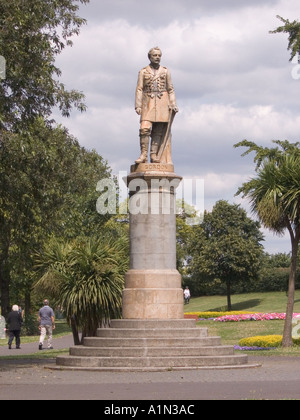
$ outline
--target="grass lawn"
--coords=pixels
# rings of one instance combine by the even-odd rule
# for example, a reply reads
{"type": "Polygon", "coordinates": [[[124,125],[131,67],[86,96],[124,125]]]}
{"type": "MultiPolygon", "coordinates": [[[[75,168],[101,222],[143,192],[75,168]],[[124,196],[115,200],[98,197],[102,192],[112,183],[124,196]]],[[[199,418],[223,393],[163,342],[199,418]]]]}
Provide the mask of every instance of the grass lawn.
{"type": "MultiPolygon", "coordinates": [[[[284,325],[284,321],[278,320],[272,320],[270,321],[253,321],[231,322],[201,321],[197,323],[198,327],[207,327],[210,336],[220,336],[223,345],[238,345],[240,339],[260,335],[282,335],[284,325]]],[[[300,357],[300,346],[294,346],[294,347],[287,349],[278,348],[274,350],[250,351],[250,354],[264,356],[269,356],[273,355],[282,356],[287,355],[300,357]]],[[[245,352],[249,355],[249,350],[245,352]]]]}
{"type": "MultiPolygon", "coordinates": [[[[200,327],[207,327],[210,335],[220,336],[222,340],[222,344],[233,345],[238,345],[239,340],[243,338],[259,335],[282,335],[284,325],[284,321],[276,320],[270,321],[254,321],[232,322],[201,321],[196,324],[200,327]]],[[[267,293],[255,293],[235,295],[232,296],[232,311],[262,312],[266,313],[275,312],[286,312],[287,297],[285,292],[269,292],[267,293]]],[[[227,300],[226,296],[205,296],[192,298],[189,305],[184,305],[185,312],[208,311],[227,311],[227,300]]],[[[300,356],[300,346],[289,349],[281,349],[251,352],[251,354],[268,356],[273,355],[287,355],[300,356]]],[[[294,312],[300,313],[300,289],[295,292],[295,301],[294,312]]]]}
{"type": "MultiPolygon", "coordinates": [[[[253,293],[232,295],[231,299],[232,301],[232,311],[238,311],[261,312],[267,313],[272,312],[286,312],[287,296],[285,292],[266,292],[264,293],[253,293]]],[[[226,296],[204,296],[202,297],[192,297],[189,304],[184,306],[185,312],[204,311],[227,311],[227,300],[226,296]]],[[[295,291],[295,301],[294,312],[300,313],[300,290],[295,291]]]]}
{"type": "MultiPolygon", "coordinates": [[[[220,336],[224,345],[238,345],[240,339],[258,335],[282,335],[283,331],[284,321],[276,320],[270,321],[253,321],[231,322],[201,321],[196,324],[200,327],[207,327],[210,335],[220,336]]],[[[285,292],[270,292],[268,293],[257,293],[234,295],[232,297],[233,311],[262,312],[266,313],[273,312],[286,312],[287,297],[285,292]]],[[[226,311],[226,296],[207,296],[202,297],[192,298],[189,305],[184,305],[185,312],[208,311],[226,311]]],[[[300,356],[300,346],[289,349],[281,349],[251,352],[249,354],[264,356],[269,356],[274,355],[279,356],[283,355],[300,356]]],[[[56,328],[54,331],[54,337],[58,337],[71,333],[71,329],[65,321],[56,321],[56,328]]],[[[300,313],[300,289],[295,292],[295,301],[294,312],[300,313]]],[[[39,335],[31,337],[22,337],[22,343],[38,341],[39,335]]],[[[0,345],[7,345],[7,339],[0,341],[0,345]]],[[[51,356],[56,357],[56,352],[51,356]]],[[[60,352],[66,352],[62,349],[60,352]]],[[[49,353],[47,357],[51,357],[49,353]]]]}

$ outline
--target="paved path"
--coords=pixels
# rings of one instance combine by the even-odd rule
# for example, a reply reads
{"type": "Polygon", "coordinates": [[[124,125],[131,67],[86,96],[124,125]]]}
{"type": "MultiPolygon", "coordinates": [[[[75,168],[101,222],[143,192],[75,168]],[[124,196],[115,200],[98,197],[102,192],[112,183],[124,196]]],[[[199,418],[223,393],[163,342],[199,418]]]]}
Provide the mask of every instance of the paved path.
{"type": "MultiPolygon", "coordinates": [[[[55,365],[55,360],[50,359],[1,359],[1,356],[22,355],[47,352],[38,350],[38,342],[22,344],[20,350],[14,349],[10,350],[5,346],[0,346],[0,400],[102,400],[101,413],[109,406],[109,402],[124,400],[129,405],[130,401],[135,401],[136,407],[139,401],[167,401],[172,400],[179,403],[191,400],[198,402],[204,400],[283,399],[300,399],[300,357],[249,356],[249,363],[260,363],[263,367],[250,369],[169,371],[165,372],[126,372],[119,373],[51,370],[46,368],[55,365]]],[[[59,338],[53,339],[53,348],[58,349],[64,349],[73,345],[72,334],[59,338]]]]}
{"type": "MultiPolygon", "coordinates": [[[[15,345],[15,339],[11,350],[8,349],[8,346],[0,346],[0,356],[11,356],[24,355],[33,354],[38,352],[43,352],[47,351],[46,346],[47,348],[47,339],[44,343],[45,350],[39,351],[38,347],[39,343],[38,342],[30,343],[22,343],[22,337],[21,340],[21,349],[16,350],[15,345]]],[[[73,338],[72,334],[58,338],[53,338],[53,345],[54,349],[61,349],[68,348],[73,345],[74,345],[73,338]]]]}
{"type": "MultiPolygon", "coordinates": [[[[198,410],[202,410],[200,400],[227,400],[268,399],[272,400],[285,399],[300,399],[300,357],[256,357],[250,356],[248,360],[252,363],[261,363],[263,367],[250,369],[169,371],[165,372],[114,373],[104,372],[69,371],[51,370],[44,367],[54,365],[56,360],[5,360],[0,358],[0,400],[101,400],[98,415],[103,414],[105,409],[113,403],[116,408],[118,404],[138,406],[146,401],[150,404],[155,400],[166,403],[171,400],[179,404],[192,400],[198,410]]],[[[61,339],[61,345],[65,347],[66,339],[61,339]]]]}

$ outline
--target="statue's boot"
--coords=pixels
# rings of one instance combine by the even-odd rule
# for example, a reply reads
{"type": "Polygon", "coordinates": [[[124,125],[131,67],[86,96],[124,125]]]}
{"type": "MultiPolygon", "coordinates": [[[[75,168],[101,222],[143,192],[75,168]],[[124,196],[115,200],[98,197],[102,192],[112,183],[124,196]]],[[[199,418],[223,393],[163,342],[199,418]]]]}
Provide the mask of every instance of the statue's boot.
{"type": "Polygon", "coordinates": [[[159,144],[152,140],[155,140],[153,139],[152,139],[150,154],[151,163],[159,163],[160,161],[157,156],[159,145],[159,144]]]}
{"type": "Polygon", "coordinates": [[[153,127],[151,134],[151,142],[150,155],[151,163],[160,163],[160,159],[157,156],[161,146],[165,132],[166,128],[166,123],[155,123],[153,127]]]}
{"type": "Polygon", "coordinates": [[[147,162],[148,156],[149,140],[149,136],[147,135],[142,135],[141,137],[140,135],[140,140],[141,154],[139,158],[135,161],[137,163],[135,164],[145,163],[147,162]]]}

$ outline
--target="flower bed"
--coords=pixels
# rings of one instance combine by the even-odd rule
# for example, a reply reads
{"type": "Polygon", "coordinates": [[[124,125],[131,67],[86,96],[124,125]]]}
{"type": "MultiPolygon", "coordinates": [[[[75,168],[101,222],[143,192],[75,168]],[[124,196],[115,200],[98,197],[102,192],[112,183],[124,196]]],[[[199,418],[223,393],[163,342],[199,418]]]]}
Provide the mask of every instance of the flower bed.
{"type": "Polygon", "coordinates": [[[184,314],[184,319],[194,319],[198,320],[198,315],[196,314],[184,314]]]}
{"type": "MultiPolygon", "coordinates": [[[[286,315],[285,313],[258,313],[239,311],[241,312],[194,312],[186,313],[185,316],[187,318],[194,318],[200,320],[213,320],[219,322],[230,322],[251,321],[255,321],[278,320],[284,320],[286,315]]],[[[294,313],[294,318],[299,317],[300,315],[299,313],[294,313]]]]}
{"type": "Polygon", "coordinates": [[[208,311],[204,312],[187,312],[183,315],[186,317],[192,316],[196,316],[199,319],[208,320],[215,319],[222,316],[230,315],[234,315],[251,314],[252,312],[239,311],[225,312],[208,311]]]}
{"type": "Polygon", "coordinates": [[[271,350],[275,348],[273,347],[267,347],[249,346],[243,346],[235,345],[234,348],[235,350],[246,351],[260,351],[271,350]]]}
{"type": "MultiPolygon", "coordinates": [[[[257,336],[245,338],[240,340],[239,342],[239,346],[244,347],[253,347],[255,346],[263,348],[276,348],[281,346],[282,344],[282,339],[283,339],[282,335],[268,335],[264,336],[257,336]]],[[[293,338],[293,344],[296,345],[300,345],[300,339],[297,339],[293,338]]]]}
{"type": "MultiPolygon", "coordinates": [[[[254,337],[252,337],[242,338],[239,342],[239,346],[235,346],[236,350],[240,350],[238,347],[244,348],[257,346],[257,347],[268,349],[273,348],[280,347],[282,343],[282,335],[258,335],[254,337]]],[[[298,338],[293,338],[293,342],[294,346],[299,346],[300,344],[300,339],[298,338]]]]}
{"type": "Polygon", "coordinates": [[[255,346],[263,348],[276,347],[277,347],[281,346],[282,340],[282,336],[280,335],[268,335],[264,336],[257,336],[245,338],[240,340],[238,345],[242,347],[246,346],[251,347],[255,346]]]}
{"type": "MultiPolygon", "coordinates": [[[[215,321],[222,322],[231,322],[250,321],[256,321],[277,320],[285,320],[286,314],[284,313],[255,313],[253,314],[229,315],[222,316],[215,318],[215,321]]],[[[300,315],[298,314],[294,314],[294,316],[300,315]]]]}

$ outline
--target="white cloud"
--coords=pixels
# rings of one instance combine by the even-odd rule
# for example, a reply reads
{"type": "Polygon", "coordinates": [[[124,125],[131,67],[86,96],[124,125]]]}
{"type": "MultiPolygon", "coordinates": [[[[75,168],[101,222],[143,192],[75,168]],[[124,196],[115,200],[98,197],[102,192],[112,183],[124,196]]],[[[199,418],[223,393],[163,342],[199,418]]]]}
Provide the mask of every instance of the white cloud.
{"type": "Polygon", "coordinates": [[[224,197],[224,199],[228,198],[228,197],[232,198],[232,187],[236,185],[236,191],[240,185],[245,182],[247,177],[244,177],[239,174],[229,173],[211,173],[206,174],[204,178],[205,184],[205,196],[208,198],[212,198],[215,200],[216,197],[224,197]]]}
{"type": "Polygon", "coordinates": [[[176,117],[173,128],[173,159],[176,171],[184,177],[196,177],[205,179],[205,192],[208,208],[220,199],[238,202],[234,194],[238,188],[254,171],[253,156],[241,157],[242,149],[234,149],[233,144],[246,138],[262,145],[270,145],[272,139],[298,140],[300,118],[298,109],[300,80],[294,80],[291,74],[294,64],[288,63],[287,36],[281,34],[270,35],[269,31],[280,25],[277,14],[292,20],[297,18],[298,0],[212,0],[208,2],[201,0],[151,0],[92,0],[89,5],[80,8],[81,15],[88,19],[88,25],[82,28],[80,36],[74,40],[74,47],[63,52],[57,62],[63,73],[63,80],[69,89],[73,88],[85,92],[88,109],[84,115],[74,112],[69,120],[56,119],[69,128],[84,147],[96,149],[109,163],[115,172],[127,170],[139,154],[139,120],[134,111],[134,96],[138,70],[148,64],[147,53],[152,46],[159,45],[163,52],[162,65],[167,65],[171,70],[180,112],[176,117]]]}

